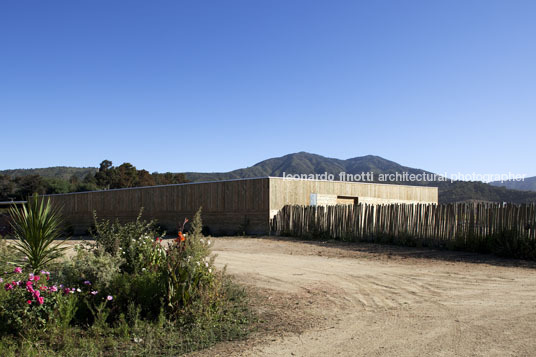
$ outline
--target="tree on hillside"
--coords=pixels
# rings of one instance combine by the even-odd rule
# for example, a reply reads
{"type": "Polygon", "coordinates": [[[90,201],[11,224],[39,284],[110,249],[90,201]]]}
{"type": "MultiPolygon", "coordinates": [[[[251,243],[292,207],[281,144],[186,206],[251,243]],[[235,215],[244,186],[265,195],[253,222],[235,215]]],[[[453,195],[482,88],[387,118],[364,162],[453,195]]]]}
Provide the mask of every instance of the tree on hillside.
{"type": "Polygon", "coordinates": [[[161,174],[154,172],[156,173],[152,173],[153,178],[156,185],[161,185],[176,184],[185,183],[189,182],[184,174],[180,173],[172,173],[168,172],[161,174]]]}
{"type": "Polygon", "coordinates": [[[112,182],[113,184],[115,174],[115,170],[111,161],[107,160],[103,160],[100,165],[99,169],[95,175],[95,179],[96,183],[99,187],[103,189],[107,189],[111,188],[112,182]]]}
{"type": "Polygon", "coordinates": [[[37,175],[27,175],[29,176],[18,177],[13,180],[18,187],[16,194],[18,199],[26,199],[30,196],[36,193],[40,195],[45,194],[47,190],[47,186],[45,180],[41,176],[37,175]]]}
{"type": "Polygon", "coordinates": [[[155,185],[155,181],[153,177],[148,171],[144,170],[139,170],[137,175],[138,177],[138,186],[153,186],[155,185]]]}
{"type": "Polygon", "coordinates": [[[9,176],[5,175],[0,175],[0,200],[5,201],[3,200],[8,200],[15,199],[16,195],[15,196],[16,187],[15,183],[13,181],[9,176]]]}

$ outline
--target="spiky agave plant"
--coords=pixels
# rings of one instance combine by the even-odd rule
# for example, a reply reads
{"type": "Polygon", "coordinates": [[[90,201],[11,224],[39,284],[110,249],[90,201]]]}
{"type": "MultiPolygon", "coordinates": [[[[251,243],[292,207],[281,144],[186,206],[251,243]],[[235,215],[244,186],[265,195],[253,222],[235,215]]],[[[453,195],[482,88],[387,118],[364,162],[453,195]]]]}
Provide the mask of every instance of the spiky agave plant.
{"type": "Polygon", "coordinates": [[[66,248],[61,246],[64,241],[57,243],[54,241],[61,237],[61,227],[62,221],[58,210],[52,206],[49,199],[39,198],[37,193],[30,197],[25,205],[20,209],[14,206],[9,209],[11,217],[11,223],[16,241],[13,247],[23,254],[28,257],[28,263],[34,272],[44,268],[52,260],[60,256],[66,248]]]}

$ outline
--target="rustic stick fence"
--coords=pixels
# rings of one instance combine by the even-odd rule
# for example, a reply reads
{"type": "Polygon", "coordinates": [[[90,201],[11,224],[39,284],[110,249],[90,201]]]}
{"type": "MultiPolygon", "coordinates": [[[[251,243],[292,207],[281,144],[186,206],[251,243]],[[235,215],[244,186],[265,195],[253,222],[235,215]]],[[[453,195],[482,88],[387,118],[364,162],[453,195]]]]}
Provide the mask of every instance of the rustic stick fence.
{"type": "Polygon", "coordinates": [[[280,235],[286,235],[307,238],[319,237],[347,240],[358,240],[373,241],[388,238],[395,243],[398,239],[402,245],[408,239],[434,246],[448,245],[449,242],[455,242],[463,247],[499,235],[508,233],[516,239],[520,238],[536,244],[536,204],[517,205],[511,204],[479,203],[457,203],[451,204],[432,205],[428,204],[350,205],[322,206],[284,206],[271,221],[271,232],[280,235]]]}

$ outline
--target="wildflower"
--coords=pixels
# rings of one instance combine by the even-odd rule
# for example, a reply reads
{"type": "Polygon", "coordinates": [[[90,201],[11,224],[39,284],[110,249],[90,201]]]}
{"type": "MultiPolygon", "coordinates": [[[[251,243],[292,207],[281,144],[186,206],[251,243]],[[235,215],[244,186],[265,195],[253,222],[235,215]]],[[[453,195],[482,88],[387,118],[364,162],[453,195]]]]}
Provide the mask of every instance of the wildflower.
{"type": "Polygon", "coordinates": [[[206,262],[205,261],[205,265],[208,269],[209,264],[206,262]]]}
{"type": "Polygon", "coordinates": [[[212,273],[212,269],[210,267],[208,271],[210,272],[208,273],[212,273]]]}
{"type": "Polygon", "coordinates": [[[41,274],[45,275],[46,273],[46,271],[42,270],[41,269],[40,274],[41,274]]]}
{"type": "Polygon", "coordinates": [[[33,280],[34,278],[34,274],[33,273],[29,273],[29,280],[33,280]]]}
{"type": "Polygon", "coordinates": [[[41,306],[44,302],[44,298],[42,297],[38,297],[38,302],[41,306]]]}
{"type": "Polygon", "coordinates": [[[4,286],[5,290],[8,291],[13,289],[13,287],[10,283],[6,283],[4,286]]]}
{"type": "Polygon", "coordinates": [[[31,300],[27,300],[27,302],[30,306],[32,303],[32,301],[31,300]]]}
{"type": "Polygon", "coordinates": [[[17,267],[14,269],[14,273],[18,273],[16,274],[21,273],[22,273],[22,269],[21,267],[17,267]]]}
{"type": "Polygon", "coordinates": [[[40,280],[40,276],[36,275],[35,275],[33,280],[35,281],[39,281],[40,280]]]}
{"type": "Polygon", "coordinates": [[[91,282],[87,280],[83,282],[85,283],[83,284],[87,285],[91,285],[91,282]]]}
{"type": "Polygon", "coordinates": [[[108,300],[106,301],[112,301],[113,299],[114,298],[110,295],[108,295],[106,299],[108,300]]]}
{"type": "Polygon", "coordinates": [[[146,268],[142,268],[142,271],[146,271],[146,268]]]}
{"type": "Polygon", "coordinates": [[[77,292],[81,292],[81,289],[79,288],[76,289],[77,292]]]}
{"type": "Polygon", "coordinates": [[[49,288],[46,286],[42,286],[38,288],[42,291],[45,291],[49,288]]]}
{"type": "Polygon", "coordinates": [[[0,277],[0,283],[4,282],[3,281],[3,278],[0,277]]]}
{"type": "Polygon", "coordinates": [[[58,289],[54,284],[50,289],[49,288],[50,292],[54,292],[58,291],[58,289]]]}
{"type": "Polygon", "coordinates": [[[178,233],[178,238],[175,239],[175,242],[180,243],[180,242],[184,242],[185,240],[185,238],[182,232],[180,230],[178,233]]]}
{"type": "Polygon", "coordinates": [[[91,291],[91,294],[94,295],[98,294],[98,291],[91,291]]]}
{"type": "Polygon", "coordinates": [[[34,292],[33,290],[33,294],[35,297],[39,297],[40,295],[40,291],[39,290],[35,290],[34,292]]]}

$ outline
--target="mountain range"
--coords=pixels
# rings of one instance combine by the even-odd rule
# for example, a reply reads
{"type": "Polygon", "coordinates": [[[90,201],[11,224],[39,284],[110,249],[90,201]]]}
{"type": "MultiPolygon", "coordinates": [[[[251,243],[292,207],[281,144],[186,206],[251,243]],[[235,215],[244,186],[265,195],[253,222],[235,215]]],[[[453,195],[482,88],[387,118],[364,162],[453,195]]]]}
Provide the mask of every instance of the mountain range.
{"type": "MultiPolygon", "coordinates": [[[[307,174],[320,175],[325,173],[333,175],[337,181],[341,172],[353,175],[370,172],[374,174],[374,182],[381,182],[379,175],[402,173],[433,175],[430,171],[415,168],[407,167],[381,157],[370,155],[342,160],[304,152],[299,152],[262,161],[252,166],[227,172],[200,173],[196,172],[186,172],[185,174],[188,180],[194,182],[246,178],[272,176],[281,176],[285,174],[307,174]]],[[[467,201],[512,202],[517,203],[536,202],[536,192],[529,192],[531,188],[536,190],[530,183],[536,184],[536,177],[524,181],[530,186],[514,186],[501,187],[495,183],[489,184],[480,182],[423,180],[424,181],[401,181],[389,182],[413,185],[435,186],[439,188],[439,201],[443,203],[467,201]]],[[[97,168],[56,167],[37,169],[24,169],[0,171],[1,175],[20,176],[26,174],[37,174],[47,177],[55,177],[68,178],[73,174],[80,177],[96,172],[97,168]]]]}
{"type": "Polygon", "coordinates": [[[498,181],[491,182],[490,185],[496,186],[499,187],[505,187],[509,189],[515,190],[530,191],[536,191],[536,177],[528,177],[521,181],[517,181],[511,180],[502,182],[498,181]]]}

